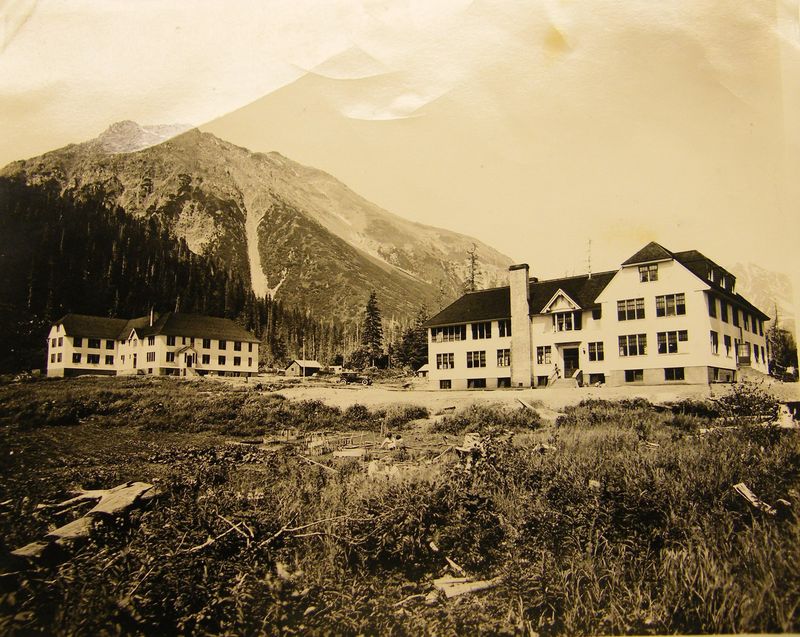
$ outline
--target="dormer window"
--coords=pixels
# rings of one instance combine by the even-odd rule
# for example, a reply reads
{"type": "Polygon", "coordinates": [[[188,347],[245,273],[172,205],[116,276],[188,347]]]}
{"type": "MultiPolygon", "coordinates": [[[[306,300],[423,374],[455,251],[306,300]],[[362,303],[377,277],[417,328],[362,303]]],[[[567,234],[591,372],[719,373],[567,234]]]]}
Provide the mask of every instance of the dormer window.
{"type": "Polygon", "coordinates": [[[658,280],[658,263],[654,264],[640,265],[639,268],[640,282],[649,282],[658,280]]]}
{"type": "Polygon", "coordinates": [[[575,312],[560,312],[552,314],[554,331],[560,332],[565,331],[581,330],[581,314],[580,310],[575,312]]]}

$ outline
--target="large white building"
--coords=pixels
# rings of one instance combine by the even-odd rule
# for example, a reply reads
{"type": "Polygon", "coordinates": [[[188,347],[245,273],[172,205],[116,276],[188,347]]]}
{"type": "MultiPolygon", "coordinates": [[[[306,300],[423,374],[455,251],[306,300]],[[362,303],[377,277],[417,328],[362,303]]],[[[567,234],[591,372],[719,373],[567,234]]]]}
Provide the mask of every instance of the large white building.
{"type": "Polygon", "coordinates": [[[83,374],[103,374],[107,375],[144,373],[158,375],[203,375],[248,376],[258,373],[258,340],[254,335],[229,319],[169,312],[157,317],[143,317],[129,320],[73,314],[68,314],[53,325],[48,336],[47,376],[73,376],[83,374]]]}
{"type": "Polygon", "coordinates": [[[652,241],[614,271],[541,281],[530,277],[527,264],[510,266],[509,286],[467,293],[427,321],[431,386],[444,389],[547,386],[558,380],[570,384],[605,383],[609,385],[732,382],[741,368],[746,366],[767,374],[768,354],[763,324],[770,318],[735,291],[735,277],[696,250],[674,253],[652,241]]]}

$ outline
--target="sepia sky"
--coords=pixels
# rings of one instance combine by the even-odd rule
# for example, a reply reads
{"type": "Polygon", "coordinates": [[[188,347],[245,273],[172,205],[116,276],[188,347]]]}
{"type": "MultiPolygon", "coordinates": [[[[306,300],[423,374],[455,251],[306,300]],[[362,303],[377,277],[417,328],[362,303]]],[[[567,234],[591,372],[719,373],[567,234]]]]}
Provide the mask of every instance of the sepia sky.
{"type": "Polygon", "coordinates": [[[368,199],[403,217],[475,235],[543,277],[586,272],[589,239],[593,271],[613,268],[651,239],[677,251],[695,247],[726,266],[745,260],[797,276],[800,229],[800,11],[797,0],[604,0],[458,1],[454,0],[237,2],[5,0],[0,28],[0,164],[94,137],[116,120],[131,119],[143,124],[189,123],[256,151],[276,150],[295,160],[328,171],[368,199]]]}

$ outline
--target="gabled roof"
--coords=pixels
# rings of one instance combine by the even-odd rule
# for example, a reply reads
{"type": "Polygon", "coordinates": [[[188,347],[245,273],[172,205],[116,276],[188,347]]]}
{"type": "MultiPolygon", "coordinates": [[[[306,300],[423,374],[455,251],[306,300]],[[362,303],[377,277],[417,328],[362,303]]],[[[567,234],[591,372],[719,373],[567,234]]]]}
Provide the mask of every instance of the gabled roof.
{"type": "Polygon", "coordinates": [[[294,359],[286,366],[287,370],[292,364],[296,363],[302,368],[320,368],[322,367],[320,363],[314,360],[300,359],[294,359]]]}
{"type": "Polygon", "coordinates": [[[102,317],[69,313],[55,323],[63,326],[66,334],[73,337],[101,338],[102,339],[117,339],[125,327],[128,322],[126,319],[102,317]]]}
{"type": "Polygon", "coordinates": [[[569,296],[579,307],[585,310],[597,307],[596,299],[617,272],[609,271],[591,274],[587,274],[571,277],[534,282],[530,284],[530,300],[529,304],[531,314],[541,314],[559,289],[569,296]]]}
{"type": "Polygon", "coordinates": [[[745,308],[763,320],[770,320],[770,317],[738,293],[732,293],[727,290],[718,282],[712,281],[709,277],[710,269],[716,269],[728,275],[733,276],[712,260],[696,250],[690,250],[675,253],[673,258],[705,283],[721,298],[745,308]]]}
{"type": "Polygon", "coordinates": [[[570,297],[562,288],[558,288],[549,301],[547,302],[541,312],[548,312],[555,301],[560,297],[564,297],[570,305],[576,306],[576,309],[580,308],[579,304],[570,297]]]}
{"type": "Polygon", "coordinates": [[[674,255],[668,250],[653,240],[621,264],[625,266],[650,262],[667,260],[672,259],[674,255]]]}
{"type": "Polygon", "coordinates": [[[168,312],[158,317],[152,326],[147,325],[137,328],[137,332],[141,337],[155,335],[181,336],[257,343],[261,342],[254,335],[230,319],[193,314],[168,312]]]}
{"type": "MultiPolygon", "coordinates": [[[[465,294],[427,321],[423,326],[428,327],[510,318],[510,286],[504,286],[465,294]]],[[[611,271],[542,281],[529,281],[530,297],[529,304],[530,314],[540,314],[557,292],[561,290],[583,309],[591,309],[597,306],[596,298],[608,284],[617,271],[611,271]]]]}

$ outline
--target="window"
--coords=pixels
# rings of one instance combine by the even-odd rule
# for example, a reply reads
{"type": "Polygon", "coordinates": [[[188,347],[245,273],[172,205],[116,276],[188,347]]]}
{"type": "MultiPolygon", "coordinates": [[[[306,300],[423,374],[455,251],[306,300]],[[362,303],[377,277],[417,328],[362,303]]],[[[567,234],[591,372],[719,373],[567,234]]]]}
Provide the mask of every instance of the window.
{"type": "Polygon", "coordinates": [[[248,352],[251,353],[252,353],[253,349],[253,343],[248,343],[248,352]]]}
{"type": "MultiPolygon", "coordinates": [[[[176,337],[174,336],[168,335],[166,338],[166,345],[169,346],[175,346],[176,344],[176,337]]],[[[154,337],[148,337],[148,345],[153,345],[154,343],[154,337]]]]}
{"type": "Polygon", "coordinates": [[[536,383],[537,387],[541,387],[549,385],[548,384],[548,376],[544,375],[538,375],[536,383]]]}
{"type": "Polygon", "coordinates": [[[56,358],[54,353],[51,353],[50,356],[50,363],[55,363],[55,358],[56,358]]]}
{"type": "Polygon", "coordinates": [[[471,325],[472,329],[472,339],[478,339],[491,338],[491,321],[488,322],[474,323],[471,325]]]}
{"type": "Polygon", "coordinates": [[[759,348],[756,346],[753,347],[753,351],[754,357],[756,362],[759,362],[759,348]]]}
{"type": "Polygon", "coordinates": [[[202,364],[205,365],[209,365],[210,363],[210,355],[208,354],[203,354],[202,357],[202,364]]]}
{"type": "Polygon", "coordinates": [[[510,388],[511,386],[511,381],[510,377],[502,377],[497,379],[497,387],[500,388],[510,388]]]}
{"type": "Polygon", "coordinates": [[[508,318],[503,320],[499,320],[498,323],[499,337],[507,337],[511,336],[511,322],[508,318]]]}
{"type": "Polygon", "coordinates": [[[88,347],[94,349],[100,349],[101,345],[100,339],[88,339],[88,347]]]}
{"type": "Polygon", "coordinates": [[[210,349],[211,347],[211,339],[205,338],[203,339],[202,340],[202,347],[205,349],[210,349]]]}
{"type": "Polygon", "coordinates": [[[604,361],[604,349],[603,342],[593,342],[588,344],[588,355],[590,361],[604,361]]]}
{"type": "Polygon", "coordinates": [[[55,348],[57,345],[57,340],[56,338],[52,338],[50,343],[52,348],[55,348]]]}
{"type": "Polygon", "coordinates": [[[222,350],[226,350],[226,344],[227,346],[226,340],[219,340],[219,349],[222,350]]]}
{"type": "Polygon", "coordinates": [[[685,329],[680,331],[661,332],[657,333],[658,354],[675,353],[679,351],[678,343],[688,341],[688,333],[685,329]]]}
{"type": "Polygon", "coordinates": [[[639,268],[640,282],[658,281],[658,264],[650,264],[648,265],[640,265],[639,268]]]}
{"type": "Polygon", "coordinates": [[[175,352],[167,352],[166,355],[166,362],[170,363],[174,363],[175,359],[175,352]]]}
{"type": "Polygon", "coordinates": [[[497,349],[497,367],[506,367],[510,366],[510,349],[497,349]]]}
{"type": "MultiPolygon", "coordinates": [[[[58,347],[62,347],[63,345],[63,337],[58,337],[58,347]]],[[[112,342],[113,344],[113,341],[112,342]]]]}
{"type": "Polygon", "coordinates": [[[233,360],[233,362],[234,366],[241,366],[241,357],[239,356],[235,356],[233,360]]]}
{"type": "Polygon", "coordinates": [[[62,362],[62,353],[60,352],[56,354],[56,362],[62,362]]]}
{"type": "Polygon", "coordinates": [[[108,365],[113,365],[114,363],[114,356],[112,355],[106,355],[105,358],[105,364],[108,365]]]}
{"type": "Polygon", "coordinates": [[[226,357],[224,356],[218,356],[218,364],[221,365],[225,365],[226,363],[226,357]]]}
{"type": "Polygon", "coordinates": [[[184,336],[182,337],[181,338],[181,343],[182,345],[186,345],[187,340],[185,336],[184,336]]]}
{"type": "Polygon", "coordinates": [[[82,337],[75,337],[73,343],[75,348],[76,347],[81,347],[82,345],[82,337]]]}
{"type": "Polygon", "coordinates": [[[154,362],[156,359],[156,353],[153,351],[149,352],[147,352],[146,357],[146,361],[149,362],[154,362]]]}
{"type": "Polygon", "coordinates": [[[736,308],[732,306],[732,322],[734,326],[739,327],[740,323],[739,322],[739,310],[736,308]]]}
{"type": "Polygon", "coordinates": [[[564,331],[581,330],[581,311],[576,311],[574,312],[561,312],[552,314],[553,320],[554,330],[559,332],[564,331]]]}
{"type": "Polygon", "coordinates": [[[686,311],[685,304],[685,293],[672,294],[659,296],[656,297],[656,317],[679,315],[685,315],[686,311]]]}
{"type": "Polygon", "coordinates": [[[471,352],[467,352],[467,367],[471,368],[486,367],[486,362],[485,351],[473,351],[471,352]]]}
{"type": "Polygon", "coordinates": [[[629,335],[619,336],[619,355],[622,357],[629,356],[646,355],[647,343],[646,334],[635,334],[633,335],[629,335]]]}
{"type": "Polygon", "coordinates": [[[644,298],[639,298],[635,299],[621,300],[617,302],[618,319],[620,321],[640,319],[645,318],[644,298]]]}
{"type": "Polygon", "coordinates": [[[725,353],[727,357],[730,357],[731,353],[731,348],[732,344],[731,340],[731,336],[727,334],[723,336],[723,340],[725,349],[725,353]]]}
{"type": "Polygon", "coordinates": [[[683,367],[679,367],[675,368],[665,368],[664,372],[665,376],[665,381],[682,381],[685,379],[683,367]]]}
{"type": "Polygon", "coordinates": [[[537,349],[537,364],[551,364],[551,346],[538,346],[537,349]]]}
{"type": "Polygon", "coordinates": [[[121,358],[122,365],[123,364],[125,363],[125,355],[122,355],[121,358]]]}
{"type": "Polygon", "coordinates": [[[638,369],[636,370],[625,370],[625,382],[629,383],[634,382],[643,382],[643,370],[638,369]]]}
{"type": "Polygon", "coordinates": [[[100,355],[98,354],[87,354],[87,363],[90,364],[94,364],[96,365],[100,363],[100,355]]]}
{"type": "Polygon", "coordinates": [[[760,346],[762,361],[767,362],[767,361],[764,345],[760,346]]]}
{"type": "MultiPolygon", "coordinates": [[[[150,346],[154,346],[155,344],[155,337],[156,336],[152,335],[147,337],[147,345],[150,346]]],[[[174,345],[174,337],[167,337],[167,343],[169,346],[170,342],[170,338],[172,338],[172,343],[170,344],[174,345]]]]}
{"type": "Polygon", "coordinates": [[[727,323],[729,321],[728,308],[728,304],[725,300],[720,300],[720,318],[722,321],[727,323]]]}
{"type": "Polygon", "coordinates": [[[248,367],[252,367],[252,357],[248,357],[248,361],[247,363],[248,367]]]}
{"type": "Polygon", "coordinates": [[[439,383],[439,388],[442,389],[451,389],[452,387],[452,381],[450,380],[440,380],[439,383]]]}
{"type": "Polygon", "coordinates": [[[443,353],[441,354],[437,354],[436,359],[437,369],[452,369],[454,366],[454,353],[443,353]]]}
{"type": "Polygon", "coordinates": [[[758,332],[760,336],[763,336],[764,335],[763,330],[763,320],[759,320],[758,323],[758,332]]]}
{"type": "Polygon", "coordinates": [[[238,341],[235,341],[234,344],[234,351],[241,351],[242,349],[242,343],[238,341]]]}
{"type": "Polygon", "coordinates": [[[81,363],[81,354],[79,353],[73,353],[72,360],[73,363],[81,363]]]}
{"type": "Polygon", "coordinates": [[[717,331],[710,331],[710,335],[711,353],[717,355],[718,351],[719,340],[717,331]]]}
{"type": "Polygon", "coordinates": [[[106,349],[109,350],[113,350],[114,348],[114,340],[106,340],[106,349]]]}
{"type": "Polygon", "coordinates": [[[751,331],[750,326],[750,315],[745,312],[743,312],[743,328],[748,331],[751,331]]]}
{"type": "Polygon", "coordinates": [[[190,344],[193,348],[195,345],[195,337],[190,337],[190,344]]]}
{"type": "Polygon", "coordinates": [[[602,317],[602,307],[600,307],[592,309],[592,316],[593,320],[600,320],[602,317]]]}
{"type": "Polygon", "coordinates": [[[709,294],[707,297],[708,303],[708,312],[710,317],[715,318],[717,317],[717,300],[713,295],[709,294]]]}
{"type": "Polygon", "coordinates": [[[466,325],[456,325],[452,326],[438,327],[431,329],[431,336],[432,342],[449,342],[466,340],[466,325]]]}
{"type": "Polygon", "coordinates": [[[486,378],[478,378],[474,379],[467,379],[467,388],[469,389],[486,388],[486,378]]]}

